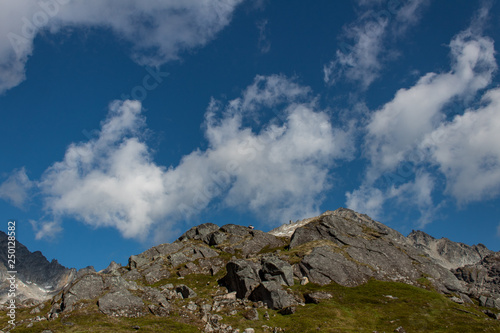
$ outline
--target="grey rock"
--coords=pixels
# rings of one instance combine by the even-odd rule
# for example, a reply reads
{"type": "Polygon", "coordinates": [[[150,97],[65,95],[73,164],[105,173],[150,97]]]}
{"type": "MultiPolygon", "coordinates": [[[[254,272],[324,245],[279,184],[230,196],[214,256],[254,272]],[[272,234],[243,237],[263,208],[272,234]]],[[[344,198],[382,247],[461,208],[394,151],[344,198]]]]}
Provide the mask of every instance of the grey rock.
{"type": "Polygon", "coordinates": [[[127,272],[123,275],[123,278],[130,281],[135,281],[143,278],[143,276],[135,269],[133,269],[127,272]]]}
{"type": "Polygon", "coordinates": [[[150,260],[140,255],[132,255],[129,259],[128,267],[131,269],[136,269],[141,267],[142,266],[149,264],[150,260]]]}
{"type": "Polygon", "coordinates": [[[259,320],[259,315],[257,310],[253,308],[252,308],[243,313],[243,317],[248,320],[259,320]]]}
{"type": "Polygon", "coordinates": [[[102,277],[94,273],[83,276],[80,280],[77,280],[74,284],[70,286],[68,290],[63,293],[62,300],[63,298],[62,309],[65,310],[71,310],[74,304],[81,300],[90,300],[95,298],[101,295],[104,291],[104,282],[102,277]]]}
{"type": "Polygon", "coordinates": [[[209,234],[218,230],[220,229],[217,225],[210,223],[206,223],[201,225],[193,227],[179,237],[179,241],[190,240],[200,240],[207,236],[209,234]]]}
{"type": "Polygon", "coordinates": [[[221,231],[230,234],[244,237],[245,236],[249,235],[252,230],[250,228],[238,225],[232,224],[226,224],[220,228],[221,231]]]}
{"type": "Polygon", "coordinates": [[[119,290],[112,292],[108,293],[99,299],[98,304],[99,310],[105,314],[110,316],[121,317],[139,317],[144,315],[144,304],[142,300],[138,297],[133,295],[127,290],[119,290]]]}
{"type": "Polygon", "coordinates": [[[264,281],[258,286],[253,290],[249,297],[250,300],[255,301],[261,301],[269,307],[269,308],[277,310],[290,306],[295,305],[296,303],[295,299],[282,288],[281,285],[274,281],[264,281]]]}
{"type": "Polygon", "coordinates": [[[282,260],[276,257],[266,257],[261,260],[262,268],[260,274],[263,281],[275,281],[282,285],[293,286],[294,282],[293,277],[293,271],[292,267],[289,263],[282,260]]]}
{"type": "Polygon", "coordinates": [[[78,279],[84,276],[85,275],[93,273],[97,273],[96,272],[93,266],[88,266],[79,270],[78,271],[76,277],[78,279]]]}
{"type": "Polygon", "coordinates": [[[248,257],[250,255],[255,254],[261,251],[266,248],[270,249],[280,247],[286,245],[283,241],[273,235],[263,232],[259,230],[251,230],[248,234],[252,237],[246,241],[242,244],[241,249],[243,255],[248,257]]]}
{"type": "Polygon", "coordinates": [[[500,298],[496,298],[492,297],[481,296],[479,299],[480,303],[480,305],[484,307],[495,308],[500,309],[500,298]]]}
{"type": "Polygon", "coordinates": [[[260,267],[252,262],[240,259],[238,260],[230,261],[226,266],[227,274],[220,282],[231,292],[236,291],[238,298],[247,298],[255,287],[257,287],[260,283],[260,278],[258,272],[260,267]]]}
{"type": "MultiPolygon", "coordinates": [[[[19,300],[26,298],[33,298],[43,301],[50,297],[55,295],[61,291],[67,283],[71,282],[76,277],[76,270],[67,268],[61,265],[55,259],[49,262],[43,254],[39,251],[31,252],[18,240],[16,240],[16,281],[22,281],[27,285],[34,283],[48,291],[48,294],[42,291],[38,294],[34,294],[32,290],[25,295],[23,288],[18,288],[16,292],[16,299],[19,300]]],[[[9,283],[6,278],[8,264],[8,251],[0,251],[0,298],[6,300],[10,288],[9,283]]],[[[8,249],[8,236],[2,231],[0,231],[0,249],[8,249]]]]}
{"type": "Polygon", "coordinates": [[[100,272],[103,274],[112,274],[116,272],[117,270],[121,268],[121,265],[117,263],[114,261],[113,261],[108,265],[109,266],[100,272]]]}
{"type": "Polygon", "coordinates": [[[482,244],[471,246],[461,243],[453,242],[446,238],[437,239],[421,231],[413,231],[407,237],[410,243],[427,254],[445,268],[451,269],[455,269],[462,266],[471,265],[479,262],[486,256],[493,252],[489,250],[482,244]]]}
{"type": "Polygon", "coordinates": [[[198,308],[198,307],[195,303],[191,302],[185,307],[190,311],[193,312],[197,310],[198,308]]]}
{"type": "Polygon", "coordinates": [[[331,299],[333,296],[330,294],[326,292],[311,292],[313,293],[308,293],[304,295],[305,301],[307,303],[319,304],[322,301],[331,299]]]}
{"type": "Polygon", "coordinates": [[[153,284],[157,282],[170,277],[171,275],[165,264],[164,259],[160,258],[152,262],[145,268],[143,269],[141,273],[144,278],[148,284],[153,284]]]}
{"type": "Polygon", "coordinates": [[[192,289],[185,285],[180,285],[176,287],[176,292],[182,294],[183,298],[190,298],[195,297],[198,295],[192,289]]]}
{"type": "Polygon", "coordinates": [[[145,287],[143,291],[142,299],[147,301],[155,305],[158,305],[165,308],[170,308],[170,304],[167,300],[165,296],[158,290],[154,288],[146,287],[145,287]]]}
{"type": "Polygon", "coordinates": [[[356,286],[365,282],[372,278],[388,281],[396,281],[415,284],[418,279],[423,276],[429,276],[437,289],[446,292],[465,292],[464,286],[449,270],[438,264],[422,251],[415,248],[408,239],[396,231],[362,214],[357,213],[351,210],[341,208],[333,212],[328,212],[297,228],[291,238],[290,247],[295,248],[307,244],[313,248],[310,254],[306,255],[294,273],[299,278],[306,276],[312,282],[323,285],[334,281],[345,286],[356,286]]]}
{"type": "Polygon", "coordinates": [[[255,333],[255,330],[252,328],[246,328],[243,333],[255,333]]]}
{"type": "Polygon", "coordinates": [[[455,296],[454,296],[450,298],[451,301],[456,303],[459,304],[464,304],[464,300],[455,296]]]}
{"type": "Polygon", "coordinates": [[[223,232],[218,230],[210,234],[205,237],[205,241],[208,245],[213,246],[215,246],[220,245],[224,243],[228,237],[228,235],[227,234],[223,232]]]}
{"type": "Polygon", "coordinates": [[[458,268],[453,271],[456,277],[466,283],[469,294],[478,298],[482,294],[496,294],[500,295],[500,252],[497,252],[486,255],[479,263],[458,268]]]}

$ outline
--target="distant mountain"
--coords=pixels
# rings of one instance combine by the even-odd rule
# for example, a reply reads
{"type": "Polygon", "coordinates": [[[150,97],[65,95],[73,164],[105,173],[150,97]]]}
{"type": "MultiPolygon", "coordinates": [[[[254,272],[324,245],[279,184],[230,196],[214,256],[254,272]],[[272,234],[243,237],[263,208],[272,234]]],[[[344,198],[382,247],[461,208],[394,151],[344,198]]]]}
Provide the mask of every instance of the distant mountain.
{"type": "MultiPolygon", "coordinates": [[[[46,259],[40,251],[31,252],[20,242],[16,240],[16,263],[15,268],[17,272],[16,276],[18,285],[18,290],[17,295],[18,300],[33,299],[39,300],[48,299],[58,292],[67,284],[73,280],[76,272],[74,269],[69,269],[59,264],[55,259],[50,262],[46,259]]],[[[0,285],[0,301],[4,302],[7,297],[8,282],[6,281],[7,267],[8,262],[7,251],[0,251],[0,278],[2,282],[0,285]]],[[[0,249],[8,249],[8,237],[4,232],[0,231],[0,249]]]]}
{"type": "Polygon", "coordinates": [[[247,227],[230,224],[220,227],[209,222],[187,230],[176,242],[156,246],[140,254],[130,256],[128,265],[124,267],[113,262],[103,271],[97,272],[91,267],[80,270],[77,274],[54,261],[50,263],[39,253],[31,253],[24,248],[17,251],[26,264],[18,268],[24,279],[59,291],[49,302],[30,309],[31,313],[39,313],[55,324],[38,326],[35,316],[18,324],[42,328],[58,327],[63,320],[79,322],[75,330],[83,330],[88,315],[96,331],[122,327],[124,332],[130,330],[124,318],[131,317],[147,331],[176,331],[231,332],[256,325],[264,332],[279,332],[282,328],[289,332],[321,331],[322,324],[329,323],[342,331],[403,330],[394,323],[403,323],[408,331],[417,331],[426,326],[426,331],[474,331],[485,328],[500,331],[500,321],[488,322],[492,318],[500,318],[500,253],[491,251],[483,245],[470,246],[445,239],[438,240],[420,231],[414,231],[407,237],[366,215],[340,208],[316,217],[286,224],[267,233],[247,227]],[[378,321],[365,319],[386,318],[378,321]]]}

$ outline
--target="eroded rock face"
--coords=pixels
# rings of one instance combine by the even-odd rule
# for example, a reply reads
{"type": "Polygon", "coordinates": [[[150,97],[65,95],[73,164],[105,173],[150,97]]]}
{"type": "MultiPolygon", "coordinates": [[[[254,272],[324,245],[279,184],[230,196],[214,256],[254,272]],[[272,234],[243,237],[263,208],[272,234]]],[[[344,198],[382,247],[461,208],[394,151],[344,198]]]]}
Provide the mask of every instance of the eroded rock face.
{"type": "Polygon", "coordinates": [[[421,231],[413,231],[407,237],[412,245],[421,250],[437,261],[442,266],[449,269],[454,269],[461,267],[478,263],[488,255],[492,254],[493,252],[487,249],[484,245],[480,244],[471,246],[461,243],[453,242],[446,238],[437,239],[421,231]]]}
{"type": "Polygon", "coordinates": [[[473,265],[468,265],[463,267],[457,268],[454,272],[458,279],[464,281],[467,285],[468,293],[473,296],[478,297],[481,295],[496,295],[500,300],[500,253],[496,252],[486,256],[485,258],[478,263],[473,265]]]}
{"type": "Polygon", "coordinates": [[[291,238],[290,245],[292,249],[302,246],[311,246],[312,250],[302,260],[295,271],[299,278],[306,277],[312,282],[324,285],[333,281],[345,286],[357,286],[372,278],[389,281],[397,281],[413,284],[422,276],[427,276],[436,288],[445,292],[464,291],[464,287],[449,270],[437,264],[422,251],[417,249],[400,233],[366,216],[347,209],[339,210],[325,214],[296,229],[291,238]]]}
{"type": "Polygon", "coordinates": [[[102,276],[95,274],[87,274],[71,286],[64,292],[62,297],[63,303],[62,309],[67,311],[71,311],[73,307],[78,301],[85,300],[90,300],[95,298],[101,295],[104,291],[105,285],[102,276]]]}
{"type": "Polygon", "coordinates": [[[139,317],[144,315],[144,304],[142,300],[137,296],[131,294],[127,289],[121,289],[116,291],[108,293],[100,298],[98,302],[99,310],[105,314],[110,316],[131,317],[139,317]]]}

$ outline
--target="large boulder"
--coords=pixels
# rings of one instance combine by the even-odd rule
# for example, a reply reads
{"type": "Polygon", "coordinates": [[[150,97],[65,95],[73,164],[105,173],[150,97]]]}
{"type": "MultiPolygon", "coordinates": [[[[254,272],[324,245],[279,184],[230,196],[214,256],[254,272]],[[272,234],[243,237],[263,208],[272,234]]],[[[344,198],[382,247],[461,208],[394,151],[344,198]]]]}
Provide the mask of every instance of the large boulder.
{"type": "Polygon", "coordinates": [[[261,301],[265,304],[272,309],[282,309],[297,304],[293,296],[289,294],[282,288],[280,284],[275,281],[264,281],[258,286],[253,290],[249,297],[250,300],[255,301],[261,301]]]}
{"type": "Polygon", "coordinates": [[[105,284],[103,278],[99,275],[94,273],[86,275],[72,285],[64,292],[62,297],[63,301],[62,310],[71,310],[73,307],[73,305],[82,300],[90,300],[95,298],[99,296],[103,293],[105,288],[105,284]]]}
{"type": "Polygon", "coordinates": [[[293,275],[293,270],[291,265],[287,262],[280,259],[276,257],[266,257],[261,260],[262,268],[260,272],[260,276],[263,281],[275,281],[281,285],[286,285],[291,286],[294,284],[293,275]]]}
{"type": "Polygon", "coordinates": [[[121,289],[116,291],[108,293],[100,298],[98,302],[99,310],[105,314],[110,316],[121,317],[139,317],[144,315],[144,304],[142,300],[138,296],[132,295],[129,291],[124,289],[121,289]]]}
{"type": "Polygon", "coordinates": [[[240,259],[238,260],[231,261],[226,265],[227,275],[219,282],[222,284],[231,292],[236,291],[237,298],[247,298],[256,286],[257,287],[260,283],[259,271],[260,267],[256,264],[250,261],[240,259]]]}
{"type": "Polygon", "coordinates": [[[207,235],[216,231],[220,229],[219,228],[218,226],[212,223],[207,223],[197,226],[193,227],[179,237],[179,241],[190,240],[200,240],[204,239],[207,235]]]}

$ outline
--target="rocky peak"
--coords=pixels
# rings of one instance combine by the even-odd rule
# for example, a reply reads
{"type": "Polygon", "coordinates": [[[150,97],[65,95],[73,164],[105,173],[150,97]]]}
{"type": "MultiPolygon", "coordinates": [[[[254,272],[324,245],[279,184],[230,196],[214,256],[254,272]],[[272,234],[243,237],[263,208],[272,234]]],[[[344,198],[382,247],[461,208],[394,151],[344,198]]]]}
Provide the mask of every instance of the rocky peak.
{"type": "MultiPolygon", "coordinates": [[[[61,265],[54,258],[50,263],[40,251],[31,252],[20,242],[16,240],[16,263],[17,277],[19,284],[19,289],[17,295],[20,299],[25,299],[29,298],[42,299],[50,298],[55,293],[59,291],[69,282],[73,279],[76,273],[75,269],[69,269],[61,265]]],[[[0,265],[5,268],[0,270],[0,276],[2,283],[0,286],[0,297],[2,301],[6,300],[8,287],[5,284],[5,275],[7,271],[7,251],[0,251],[0,265]]],[[[7,249],[8,237],[4,232],[0,231],[0,248],[7,249]]]]}
{"type": "Polygon", "coordinates": [[[487,256],[494,253],[481,244],[471,246],[461,243],[454,242],[446,238],[437,239],[429,235],[422,231],[412,231],[407,238],[412,245],[427,254],[445,268],[450,269],[457,269],[457,268],[478,263],[487,256]]]}

